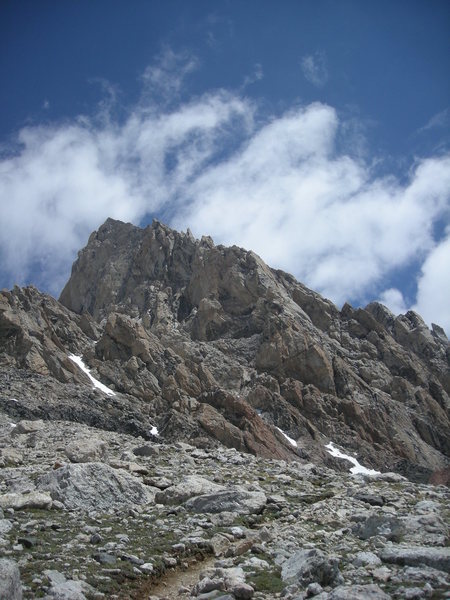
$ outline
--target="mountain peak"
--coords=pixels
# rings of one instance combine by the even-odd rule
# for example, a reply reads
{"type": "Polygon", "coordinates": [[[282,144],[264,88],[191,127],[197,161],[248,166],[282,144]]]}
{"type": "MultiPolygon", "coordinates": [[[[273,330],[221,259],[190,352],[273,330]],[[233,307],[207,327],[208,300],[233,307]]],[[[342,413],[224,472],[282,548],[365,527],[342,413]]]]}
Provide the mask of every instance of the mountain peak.
{"type": "MultiPolygon", "coordinates": [[[[53,327],[40,332],[41,339],[58,340],[58,347],[75,354],[81,352],[103,383],[146,404],[146,412],[158,421],[162,434],[188,440],[205,439],[266,456],[298,456],[330,463],[324,444],[331,440],[357,452],[374,468],[391,468],[420,478],[446,466],[448,447],[448,396],[450,389],[449,346],[437,327],[430,331],[419,316],[412,312],[396,317],[380,303],[371,303],[364,309],[344,305],[342,310],[283,271],[271,269],[255,253],[236,247],[215,246],[210,237],[196,240],[190,232],[180,233],[155,220],[144,229],[109,218],[91,237],[74,264],[70,280],[52,309],[79,331],[76,345],[71,327],[55,332],[53,327]],[[295,449],[278,430],[297,442],[295,449]]],[[[60,355],[49,360],[44,350],[51,347],[49,341],[38,348],[33,340],[33,356],[41,356],[48,371],[63,381],[74,381],[73,367],[60,355]]],[[[16,313],[27,309],[19,296],[4,298],[7,305],[14,304],[16,313]]],[[[35,330],[42,326],[42,300],[34,313],[35,330]]],[[[2,313],[7,319],[12,307],[2,313]]]]}

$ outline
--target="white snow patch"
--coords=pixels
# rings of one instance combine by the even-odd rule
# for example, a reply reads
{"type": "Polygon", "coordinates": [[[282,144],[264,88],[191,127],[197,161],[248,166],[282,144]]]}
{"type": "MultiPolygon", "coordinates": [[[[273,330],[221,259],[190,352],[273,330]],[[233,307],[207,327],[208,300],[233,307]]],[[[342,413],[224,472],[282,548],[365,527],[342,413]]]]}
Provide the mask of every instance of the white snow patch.
{"type": "Polygon", "coordinates": [[[92,382],[94,386],[110,396],[114,396],[115,394],[113,391],[92,376],[88,367],[84,363],[81,356],[77,356],[72,354],[68,358],[73,361],[82,371],[86,373],[92,382]]]}
{"type": "Polygon", "coordinates": [[[291,438],[284,432],[280,429],[281,428],[276,427],[289,442],[292,446],[297,447],[298,447],[298,445],[296,441],[291,438]]]}
{"type": "Polygon", "coordinates": [[[158,430],[156,426],[152,426],[152,428],[150,432],[151,434],[155,436],[159,436],[159,434],[158,430]]]}
{"type": "Polygon", "coordinates": [[[12,428],[18,427],[17,426],[17,424],[11,422],[10,424],[9,422],[9,426],[12,428]]]}
{"type": "Polygon", "coordinates": [[[381,472],[372,469],[368,469],[360,464],[357,459],[351,456],[345,454],[340,451],[331,442],[325,446],[330,454],[335,457],[344,459],[350,461],[354,466],[350,469],[350,473],[354,474],[377,475],[381,472]]]}

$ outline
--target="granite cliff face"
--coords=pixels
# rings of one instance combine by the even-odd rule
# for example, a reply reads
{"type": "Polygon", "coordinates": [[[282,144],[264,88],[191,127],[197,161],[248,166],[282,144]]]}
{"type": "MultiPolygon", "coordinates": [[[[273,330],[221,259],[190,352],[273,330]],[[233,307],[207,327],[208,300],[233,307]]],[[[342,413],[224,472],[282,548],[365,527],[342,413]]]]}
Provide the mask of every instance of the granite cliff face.
{"type": "MultiPolygon", "coordinates": [[[[385,307],[375,302],[360,310],[347,305],[340,311],[329,301],[303,286],[287,273],[269,268],[257,255],[239,248],[215,246],[210,238],[195,239],[190,233],[178,233],[156,221],[145,229],[109,219],[91,237],[79,256],[58,302],[32,288],[3,292],[0,297],[0,332],[3,363],[26,371],[32,382],[41,376],[59,401],[23,406],[21,416],[64,416],[63,405],[87,423],[145,434],[156,424],[162,436],[208,447],[216,442],[263,457],[291,460],[298,457],[342,468],[347,464],[332,458],[323,446],[330,440],[357,454],[361,462],[382,471],[395,470],[417,480],[427,480],[436,472],[446,469],[450,435],[448,412],[450,387],[449,344],[442,329],[435,325],[431,331],[413,311],[395,318],[385,307]],[[78,390],[89,383],[86,375],[67,357],[71,354],[81,355],[98,379],[117,392],[114,403],[100,392],[88,392],[100,398],[97,412],[78,390]],[[282,432],[298,443],[295,447],[282,432]],[[67,385],[56,387],[55,379],[67,385]],[[107,412],[101,406],[112,405],[107,412]]],[[[9,387],[16,396],[21,372],[9,369],[9,387]]]]}

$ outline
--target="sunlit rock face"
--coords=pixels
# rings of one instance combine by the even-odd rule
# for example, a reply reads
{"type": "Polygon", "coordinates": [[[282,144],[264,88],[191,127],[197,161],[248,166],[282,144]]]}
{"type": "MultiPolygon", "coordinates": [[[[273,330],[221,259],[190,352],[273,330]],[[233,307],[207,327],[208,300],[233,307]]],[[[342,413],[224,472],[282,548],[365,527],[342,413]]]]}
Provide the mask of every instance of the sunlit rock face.
{"type": "Polygon", "coordinates": [[[347,304],[341,310],[282,271],[272,269],[252,252],[236,247],[215,246],[208,236],[196,241],[190,232],[178,233],[156,221],[145,229],[108,219],[81,250],[59,302],[31,287],[0,293],[0,361],[8,370],[7,403],[20,417],[73,418],[107,429],[140,434],[151,440],[155,426],[162,439],[184,441],[204,448],[222,445],[266,458],[311,461],[347,471],[349,463],[331,455],[324,446],[332,441],[370,470],[395,471],[418,481],[427,481],[436,472],[445,481],[450,434],[448,414],[450,385],[449,344],[439,326],[430,331],[419,316],[412,312],[396,317],[378,302],[356,309],[347,304]],[[24,372],[31,385],[23,385],[24,372]],[[37,390],[48,390],[37,398],[37,390]]]}

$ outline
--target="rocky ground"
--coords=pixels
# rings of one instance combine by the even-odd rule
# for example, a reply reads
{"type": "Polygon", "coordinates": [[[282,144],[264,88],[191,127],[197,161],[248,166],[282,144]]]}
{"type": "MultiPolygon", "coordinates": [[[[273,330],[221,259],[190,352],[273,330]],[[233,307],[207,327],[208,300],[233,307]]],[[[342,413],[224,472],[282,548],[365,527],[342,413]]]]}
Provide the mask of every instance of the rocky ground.
{"type": "Polygon", "coordinates": [[[132,434],[107,431],[68,421],[14,420],[4,412],[0,416],[0,552],[0,598],[49,598],[68,599],[97,598],[127,598],[274,599],[297,600],[312,597],[322,599],[450,598],[449,488],[413,483],[398,475],[354,476],[320,467],[300,459],[289,462],[258,457],[225,447],[201,449],[181,442],[169,443],[155,437],[152,441],[132,434]]]}

